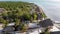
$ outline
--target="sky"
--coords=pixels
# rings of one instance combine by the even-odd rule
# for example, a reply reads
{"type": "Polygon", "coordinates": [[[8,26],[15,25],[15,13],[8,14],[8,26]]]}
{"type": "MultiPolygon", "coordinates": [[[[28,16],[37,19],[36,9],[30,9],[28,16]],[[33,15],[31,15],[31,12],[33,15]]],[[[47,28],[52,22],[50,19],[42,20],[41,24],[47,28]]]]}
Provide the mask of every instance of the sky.
{"type": "Polygon", "coordinates": [[[60,21],[60,0],[0,0],[1,1],[20,1],[27,2],[34,3],[41,7],[47,16],[52,19],[56,21],[60,21]]]}
{"type": "MultiPolygon", "coordinates": [[[[41,0],[41,1],[60,1],[60,0],[41,0]]],[[[8,0],[8,1],[20,1],[20,0],[8,0]]],[[[7,0],[3,0],[3,1],[7,1],[7,0]]],[[[31,1],[31,0],[28,0],[31,1]]],[[[32,1],[33,1],[33,0],[32,1]]]]}

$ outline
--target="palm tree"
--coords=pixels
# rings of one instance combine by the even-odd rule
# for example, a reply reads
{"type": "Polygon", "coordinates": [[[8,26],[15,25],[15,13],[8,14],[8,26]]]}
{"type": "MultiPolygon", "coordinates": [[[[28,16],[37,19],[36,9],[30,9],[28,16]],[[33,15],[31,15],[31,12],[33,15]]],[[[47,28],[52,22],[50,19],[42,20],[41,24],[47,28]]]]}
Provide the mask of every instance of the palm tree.
{"type": "Polygon", "coordinates": [[[15,19],[15,27],[19,25],[20,23],[20,19],[16,18],[15,19]]]}
{"type": "Polygon", "coordinates": [[[2,16],[8,16],[7,11],[4,11],[2,14],[2,16]]]}
{"type": "Polygon", "coordinates": [[[3,27],[6,27],[7,26],[9,22],[7,20],[3,20],[3,25],[4,23],[3,27]]]}
{"type": "Polygon", "coordinates": [[[37,18],[37,14],[36,13],[32,13],[34,14],[32,15],[34,20],[38,19],[37,18]]]}

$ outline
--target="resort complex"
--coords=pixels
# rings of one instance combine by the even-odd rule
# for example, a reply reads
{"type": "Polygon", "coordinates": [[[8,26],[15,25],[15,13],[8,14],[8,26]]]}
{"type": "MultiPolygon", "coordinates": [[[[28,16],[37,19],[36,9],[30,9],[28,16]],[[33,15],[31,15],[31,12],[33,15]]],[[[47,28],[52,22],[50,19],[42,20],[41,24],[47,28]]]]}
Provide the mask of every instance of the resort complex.
{"type": "Polygon", "coordinates": [[[60,32],[60,28],[58,27],[57,26],[55,22],[46,16],[42,8],[37,5],[33,3],[23,2],[0,2],[0,34],[59,34],[60,32]]]}

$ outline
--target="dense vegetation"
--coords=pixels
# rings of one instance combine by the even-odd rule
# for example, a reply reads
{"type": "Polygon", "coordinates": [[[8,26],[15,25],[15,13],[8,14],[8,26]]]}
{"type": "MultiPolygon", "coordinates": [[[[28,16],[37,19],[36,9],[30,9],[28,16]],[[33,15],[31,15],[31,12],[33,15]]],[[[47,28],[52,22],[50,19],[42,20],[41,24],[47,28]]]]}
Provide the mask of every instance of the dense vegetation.
{"type": "MultiPolygon", "coordinates": [[[[4,28],[8,23],[12,23],[12,22],[16,23],[15,26],[19,26],[17,25],[22,24],[22,22],[29,20],[29,21],[36,20],[37,20],[38,16],[37,18],[37,13],[35,12],[32,14],[29,12],[32,11],[33,7],[32,5],[35,5],[33,3],[21,2],[0,2],[0,8],[4,9],[4,11],[0,13],[0,23],[3,23],[4,24],[4,28]]],[[[47,16],[44,14],[40,15],[45,18],[47,16]]],[[[36,9],[36,5],[35,8],[33,9],[36,9]]]]}

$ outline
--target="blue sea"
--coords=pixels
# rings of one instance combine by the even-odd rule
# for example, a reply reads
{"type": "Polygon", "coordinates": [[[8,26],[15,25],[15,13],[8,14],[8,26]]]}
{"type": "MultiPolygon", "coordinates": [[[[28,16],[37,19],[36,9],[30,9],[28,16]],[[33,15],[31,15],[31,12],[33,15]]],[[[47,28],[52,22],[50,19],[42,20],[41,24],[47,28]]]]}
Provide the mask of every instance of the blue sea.
{"type": "Polygon", "coordinates": [[[27,2],[34,3],[41,7],[47,16],[48,17],[56,21],[60,21],[60,0],[0,0],[1,1],[20,1],[27,2]]]}

